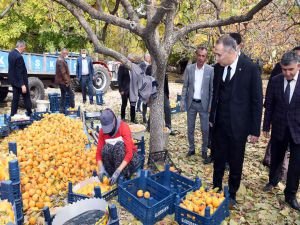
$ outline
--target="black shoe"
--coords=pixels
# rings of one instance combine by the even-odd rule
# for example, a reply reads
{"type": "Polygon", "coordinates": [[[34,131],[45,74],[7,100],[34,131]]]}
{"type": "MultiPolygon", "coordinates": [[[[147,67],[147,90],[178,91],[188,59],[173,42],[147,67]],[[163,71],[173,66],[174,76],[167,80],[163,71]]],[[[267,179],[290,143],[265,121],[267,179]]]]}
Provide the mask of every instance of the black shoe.
{"type": "Polygon", "coordinates": [[[285,198],[286,204],[287,202],[289,206],[294,209],[300,211],[300,206],[296,198],[285,198]]]}
{"type": "Polygon", "coordinates": [[[147,124],[147,119],[145,118],[143,118],[143,123],[146,124],[147,124]]]}
{"type": "Polygon", "coordinates": [[[195,155],[195,151],[189,151],[186,156],[189,157],[193,155],[195,155]]]}
{"type": "Polygon", "coordinates": [[[90,101],[90,105],[93,105],[94,104],[93,101],[90,101]]]}
{"type": "Polygon", "coordinates": [[[229,200],[229,208],[230,210],[235,209],[235,207],[237,204],[237,202],[235,198],[230,197],[229,200]]]}
{"type": "Polygon", "coordinates": [[[229,163],[227,161],[225,165],[225,170],[229,170],[229,163]]]}
{"type": "Polygon", "coordinates": [[[263,189],[264,192],[271,192],[274,188],[274,186],[272,184],[268,183],[268,185],[267,183],[263,189]]]}
{"type": "Polygon", "coordinates": [[[204,164],[209,164],[213,162],[212,158],[213,157],[210,156],[206,157],[203,161],[204,164]]]}
{"type": "Polygon", "coordinates": [[[204,159],[205,160],[208,156],[207,157],[207,152],[203,152],[203,150],[201,154],[203,160],[204,159]]]}
{"type": "Polygon", "coordinates": [[[86,102],[86,100],[83,100],[83,104],[87,103],[86,102]]]}
{"type": "Polygon", "coordinates": [[[171,128],[170,131],[171,129],[170,134],[171,136],[175,136],[176,134],[171,128]]]}
{"type": "Polygon", "coordinates": [[[268,163],[264,160],[263,160],[262,164],[267,167],[270,167],[270,164],[268,163]]]}

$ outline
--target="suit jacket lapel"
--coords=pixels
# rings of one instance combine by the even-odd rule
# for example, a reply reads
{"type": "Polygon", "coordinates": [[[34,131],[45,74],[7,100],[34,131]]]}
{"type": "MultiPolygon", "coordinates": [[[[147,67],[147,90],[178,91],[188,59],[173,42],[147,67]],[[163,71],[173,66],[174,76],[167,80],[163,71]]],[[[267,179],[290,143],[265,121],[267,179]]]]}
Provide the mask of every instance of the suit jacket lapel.
{"type": "Polygon", "coordinates": [[[297,95],[300,95],[300,80],[299,82],[300,78],[299,80],[299,74],[298,76],[297,83],[296,84],[292,98],[290,102],[290,105],[295,102],[295,101],[297,97],[297,95]]]}
{"type": "Polygon", "coordinates": [[[231,95],[232,94],[237,92],[235,91],[237,87],[239,78],[243,72],[244,68],[242,67],[244,66],[243,59],[239,56],[235,72],[230,82],[233,82],[233,87],[231,91],[231,95]]]}

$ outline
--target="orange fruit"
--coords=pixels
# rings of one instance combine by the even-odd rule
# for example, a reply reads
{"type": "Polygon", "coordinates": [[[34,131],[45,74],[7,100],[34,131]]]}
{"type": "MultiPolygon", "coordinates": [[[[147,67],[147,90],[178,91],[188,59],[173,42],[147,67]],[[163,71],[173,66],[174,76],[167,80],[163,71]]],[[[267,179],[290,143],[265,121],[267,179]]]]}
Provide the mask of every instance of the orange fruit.
{"type": "Polygon", "coordinates": [[[34,217],[30,217],[28,221],[29,225],[36,225],[37,223],[37,219],[34,217]]]}
{"type": "Polygon", "coordinates": [[[138,190],[137,192],[137,196],[140,198],[144,196],[143,190],[138,190]]]}
{"type": "Polygon", "coordinates": [[[145,193],[144,191],[144,198],[149,199],[150,197],[150,192],[146,191],[145,193]]]}

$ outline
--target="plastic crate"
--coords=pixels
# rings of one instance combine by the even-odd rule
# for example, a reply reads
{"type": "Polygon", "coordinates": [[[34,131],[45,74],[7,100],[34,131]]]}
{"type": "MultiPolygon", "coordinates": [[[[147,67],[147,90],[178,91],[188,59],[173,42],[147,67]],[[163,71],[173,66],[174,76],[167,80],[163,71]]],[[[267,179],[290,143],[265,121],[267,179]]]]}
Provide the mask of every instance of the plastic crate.
{"type": "MultiPolygon", "coordinates": [[[[165,169],[166,170],[150,176],[151,180],[152,179],[156,182],[162,185],[169,190],[175,194],[174,197],[174,204],[176,195],[178,195],[183,198],[186,194],[188,192],[199,189],[201,186],[201,180],[197,177],[194,181],[190,179],[169,170],[170,166],[166,164],[165,169]]],[[[174,211],[174,207],[172,207],[170,212],[173,213],[174,211]]]]}
{"type": "Polygon", "coordinates": [[[14,160],[9,161],[9,173],[10,179],[13,183],[13,184],[21,182],[20,181],[20,170],[18,162],[18,160],[16,159],[14,160]]]}
{"type": "Polygon", "coordinates": [[[9,126],[5,125],[2,125],[0,128],[0,138],[3,137],[7,137],[9,135],[10,131],[9,126]]]}
{"type": "Polygon", "coordinates": [[[100,120],[100,116],[101,114],[100,110],[99,112],[88,112],[84,111],[85,120],[100,120]]]}
{"type": "MultiPolygon", "coordinates": [[[[108,223],[106,224],[109,225],[119,225],[119,219],[116,206],[113,204],[111,205],[109,205],[108,210],[109,210],[109,214],[110,218],[108,223]]],[[[50,225],[52,225],[53,220],[55,216],[51,216],[50,213],[49,207],[45,207],[44,206],[43,211],[45,222],[45,224],[50,225]]]]}
{"type": "Polygon", "coordinates": [[[175,168],[175,169],[179,174],[182,172],[181,169],[178,168],[172,160],[167,150],[162,150],[164,151],[161,151],[149,153],[148,164],[148,168],[154,173],[163,171],[165,167],[167,164],[175,168]],[[161,166],[158,164],[162,164],[161,166]],[[160,168],[161,167],[163,168],[160,168]]]}
{"type": "Polygon", "coordinates": [[[210,213],[210,209],[208,206],[205,210],[205,216],[200,216],[200,215],[183,208],[179,206],[181,198],[180,198],[178,194],[176,201],[175,208],[175,218],[176,222],[180,225],[185,225],[183,224],[190,225],[220,225],[225,218],[229,216],[229,198],[228,187],[224,187],[225,195],[225,199],[218,208],[211,216],[210,213]]]}
{"type": "MultiPolygon", "coordinates": [[[[50,93],[49,92],[48,97],[50,104],[50,111],[53,112],[59,112],[60,108],[60,105],[61,97],[59,93],[50,93]]],[[[66,95],[65,108],[66,109],[68,109],[70,106],[70,96],[68,95],[66,95]]]]}
{"type": "Polygon", "coordinates": [[[173,203],[174,194],[163,186],[157,183],[148,177],[149,171],[143,170],[138,178],[120,183],[118,189],[119,189],[118,200],[120,204],[137,218],[145,225],[152,225],[156,222],[164,218],[169,212],[170,208],[173,203]],[[149,191],[151,196],[149,199],[139,198],[136,195],[138,190],[149,191]]]}
{"type": "Polygon", "coordinates": [[[67,116],[71,116],[80,117],[80,105],[77,110],[70,110],[66,109],[65,114],[67,116]]]}
{"type": "Polygon", "coordinates": [[[33,112],[32,117],[31,115],[32,120],[36,121],[40,121],[44,116],[45,114],[49,114],[52,112],[48,111],[43,111],[45,112],[33,112]]]}
{"type": "MultiPolygon", "coordinates": [[[[1,200],[8,200],[11,204],[13,208],[15,218],[13,219],[16,221],[12,221],[16,224],[21,225],[24,223],[21,220],[19,224],[17,218],[17,213],[16,209],[15,200],[13,196],[12,186],[12,182],[9,180],[6,181],[2,181],[0,187],[0,194],[1,200]]],[[[20,219],[23,218],[23,213],[21,218],[20,216],[20,219]]]]}
{"type": "Polygon", "coordinates": [[[140,170],[141,169],[145,168],[144,167],[145,161],[145,144],[144,137],[142,137],[141,140],[135,140],[135,146],[137,146],[137,152],[139,155],[141,162],[140,170]]]}
{"type": "MultiPolygon", "coordinates": [[[[85,199],[91,198],[89,196],[75,193],[73,191],[73,186],[72,182],[69,182],[68,187],[68,203],[73,203],[80,200],[85,199]]],[[[100,187],[95,187],[94,191],[95,195],[93,195],[97,198],[103,198],[107,201],[111,199],[115,196],[117,196],[118,192],[118,188],[116,188],[106,193],[102,196],[101,190],[100,187]]],[[[93,176],[97,176],[97,174],[95,170],[93,173],[93,176]]]]}

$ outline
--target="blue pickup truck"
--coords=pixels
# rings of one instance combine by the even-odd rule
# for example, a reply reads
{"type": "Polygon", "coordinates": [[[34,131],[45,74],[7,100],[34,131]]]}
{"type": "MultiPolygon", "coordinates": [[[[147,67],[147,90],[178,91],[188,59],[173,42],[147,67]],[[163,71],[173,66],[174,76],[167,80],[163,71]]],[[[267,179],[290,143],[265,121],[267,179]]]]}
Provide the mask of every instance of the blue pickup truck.
{"type": "MultiPolygon", "coordinates": [[[[37,101],[35,100],[44,99],[45,95],[45,88],[50,87],[56,87],[54,81],[56,65],[56,61],[59,55],[43,54],[23,53],[24,60],[27,68],[29,79],[29,87],[33,104],[37,101]]],[[[109,87],[111,82],[113,72],[109,70],[109,66],[103,61],[96,61],[98,62],[93,62],[95,74],[94,73],[93,85],[95,90],[101,90],[105,92],[109,87]]],[[[0,50],[0,102],[4,101],[8,94],[10,85],[7,78],[8,68],[8,57],[9,51],[4,50],[0,50]]],[[[67,60],[72,80],[72,85],[75,90],[79,88],[79,83],[76,77],[76,72],[77,60],[78,54],[69,54],[70,57],[67,60]]]]}

